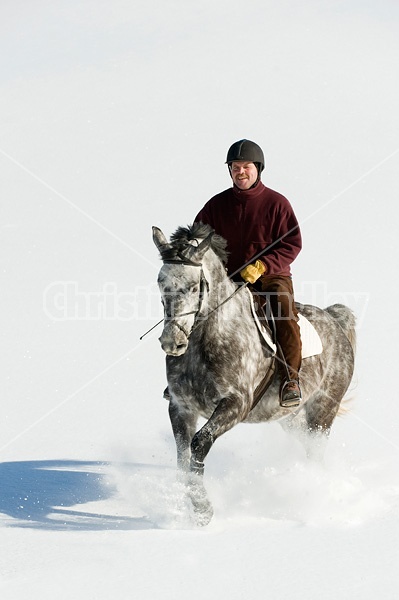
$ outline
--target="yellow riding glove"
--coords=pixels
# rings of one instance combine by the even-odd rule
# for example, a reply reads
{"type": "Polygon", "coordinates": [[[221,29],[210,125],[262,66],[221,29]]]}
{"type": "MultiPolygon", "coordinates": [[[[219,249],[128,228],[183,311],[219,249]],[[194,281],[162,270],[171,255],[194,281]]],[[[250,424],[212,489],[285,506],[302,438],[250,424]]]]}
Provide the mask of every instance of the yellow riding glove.
{"type": "Polygon", "coordinates": [[[250,264],[241,270],[240,274],[243,279],[251,284],[255,283],[259,278],[266,270],[266,266],[260,260],[256,260],[255,264],[250,264]]]}

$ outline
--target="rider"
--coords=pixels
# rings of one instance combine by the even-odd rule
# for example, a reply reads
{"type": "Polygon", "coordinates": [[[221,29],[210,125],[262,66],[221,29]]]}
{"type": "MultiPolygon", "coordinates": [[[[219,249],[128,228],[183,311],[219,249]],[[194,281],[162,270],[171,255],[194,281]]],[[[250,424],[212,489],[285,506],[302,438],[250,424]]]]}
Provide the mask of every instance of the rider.
{"type": "Polygon", "coordinates": [[[261,174],[265,166],[263,151],[255,142],[244,139],[236,142],[229,148],[226,162],[233,182],[233,186],[211,198],[197,215],[194,221],[208,224],[227,241],[228,259],[227,269],[230,276],[237,282],[243,280],[253,285],[258,291],[267,293],[274,317],[277,341],[281,351],[279,358],[281,379],[280,402],[282,406],[292,407],[299,404],[301,397],[298,374],[301,364],[301,342],[297,311],[295,305],[290,265],[299,253],[302,245],[299,225],[289,201],[279,193],[268,188],[261,182],[261,174]]]}

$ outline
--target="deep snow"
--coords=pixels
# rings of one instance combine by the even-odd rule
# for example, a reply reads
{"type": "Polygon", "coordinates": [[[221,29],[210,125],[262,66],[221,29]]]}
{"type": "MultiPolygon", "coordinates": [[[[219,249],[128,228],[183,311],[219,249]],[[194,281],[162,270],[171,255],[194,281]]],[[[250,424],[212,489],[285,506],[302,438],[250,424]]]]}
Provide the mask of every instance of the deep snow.
{"type": "Polygon", "coordinates": [[[3,2],[1,13],[0,163],[2,183],[1,220],[2,328],[2,418],[0,422],[0,591],[2,600],[36,599],[185,598],[363,599],[395,600],[399,595],[398,557],[399,537],[398,409],[394,360],[398,331],[396,265],[398,259],[395,204],[398,196],[398,89],[396,80],[398,8],[395,2],[329,1],[296,3],[287,1],[130,1],[3,2]],[[208,528],[197,530],[178,512],[179,488],[175,480],[175,452],[164,399],[164,360],[155,331],[140,342],[139,338],[161,315],[156,279],[160,263],[151,239],[151,225],[158,225],[168,234],[189,222],[208,197],[230,185],[224,161],[227,146],[240,137],[252,138],[264,147],[267,165],[263,181],[291,199],[302,226],[304,248],[293,267],[298,300],[325,306],[339,300],[351,306],[358,316],[358,357],[349,415],[336,421],[323,466],[307,463],[301,446],[275,424],[241,425],[218,440],[207,460],[206,483],[216,514],[208,528]]]}

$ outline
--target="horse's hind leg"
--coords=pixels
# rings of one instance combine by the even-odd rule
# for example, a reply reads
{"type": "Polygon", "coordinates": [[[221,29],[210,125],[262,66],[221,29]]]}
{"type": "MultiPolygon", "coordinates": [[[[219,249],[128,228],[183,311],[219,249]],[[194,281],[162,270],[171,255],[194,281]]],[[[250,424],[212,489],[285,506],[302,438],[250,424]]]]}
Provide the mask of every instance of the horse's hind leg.
{"type": "Polygon", "coordinates": [[[311,433],[323,432],[328,436],[335,418],[339,409],[340,400],[336,401],[335,397],[330,394],[323,391],[318,391],[309,400],[305,408],[308,431],[311,433]]]}
{"type": "Polygon", "coordinates": [[[308,458],[321,462],[323,459],[328,439],[333,422],[339,409],[340,400],[337,402],[334,397],[320,390],[318,390],[310,397],[302,408],[281,422],[282,427],[288,432],[295,435],[304,447],[308,458]]]}

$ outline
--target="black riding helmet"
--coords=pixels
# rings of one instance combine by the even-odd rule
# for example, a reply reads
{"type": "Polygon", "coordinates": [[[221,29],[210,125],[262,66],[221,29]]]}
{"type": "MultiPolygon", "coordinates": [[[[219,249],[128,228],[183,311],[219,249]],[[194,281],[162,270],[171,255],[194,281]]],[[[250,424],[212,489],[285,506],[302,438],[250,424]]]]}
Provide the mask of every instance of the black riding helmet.
{"type": "Polygon", "coordinates": [[[265,161],[263,152],[259,145],[247,139],[243,139],[234,143],[229,149],[227,155],[226,163],[229,167],[233,161],[244,161],[253,162],[257,166],[259,175],[265,169],[265,161]]]}

